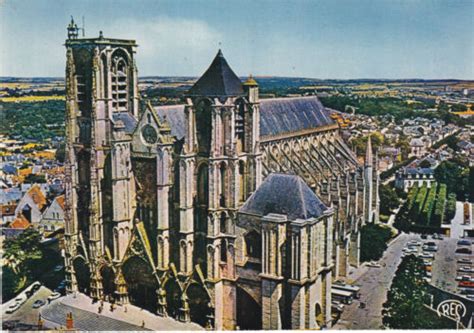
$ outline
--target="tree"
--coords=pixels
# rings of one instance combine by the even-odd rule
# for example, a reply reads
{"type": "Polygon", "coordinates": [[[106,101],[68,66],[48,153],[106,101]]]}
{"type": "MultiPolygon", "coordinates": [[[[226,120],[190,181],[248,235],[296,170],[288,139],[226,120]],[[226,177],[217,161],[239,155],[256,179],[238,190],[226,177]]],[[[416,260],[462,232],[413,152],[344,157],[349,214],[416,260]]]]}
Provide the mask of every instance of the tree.
{"type": "Polygon", "coordinates": [[[65,148],[65,144],[61,144],[57,150],[56,149],[55,157],[57,161],[62,163],[63,162],[65,161],[65,153],[66,155],[65,148]]]}
{"type": "Polygon", "coordinates": [[[399,205],[399,200],[398,196],[396,192],[391,186],[382,184],[379,188],[380,204],[380,213],[386,215],[390,215],[392,210],[397,208],[399,205]]]}
{"type": "Polygon", "coordinates": [[[5,240],[4,245],[4,256],[3,256],[6,266],[10,267],[16,274],[34,278],[41,272],[42,266],[40,263],[43,257],[43,253],[40,247],[41,236],[39,232],[32,228],[28,228],[16,238],[12,238],[5,240]]]}
{"type": "Polygon", "coordinates": [[[367,224],[361,228],[361,248],[360,255],[361,261],[377,260],[381,258],[383,254],[387,247],[387,243],[390,239],[392,235],[391,229],[389,227],[376,224],[367,224]]]}
{"type": "Polygon", "coordinates": [[[424,279],[425,274],[422,259],[418,258],[413,255],[409,255],[404,258],[398,267],[390,288],[387,294],[387,301],[383,304],[382,319],[384,325],[391,329],[431,329],[452,328],[452,323],[445,320],[439,320],[434,313],[426,310],[425,306],[429,301],[429,297],[428,286],[424,279]]]}

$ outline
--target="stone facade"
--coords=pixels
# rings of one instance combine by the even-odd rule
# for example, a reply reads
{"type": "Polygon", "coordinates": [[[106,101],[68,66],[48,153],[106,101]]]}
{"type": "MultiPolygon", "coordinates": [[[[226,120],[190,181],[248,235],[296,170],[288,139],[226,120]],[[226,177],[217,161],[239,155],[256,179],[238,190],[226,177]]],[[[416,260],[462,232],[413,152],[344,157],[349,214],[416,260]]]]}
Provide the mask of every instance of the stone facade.
{"type": "MultiPolygon", "coordinates": [[[[190,90],[183,105],[154,108],[149,104],[140,111],[134,41],[105,38],[79,39],[72,22],[68,29],[66,78],[67,142],[65,222],[67,290],[84,292],[95,298],[114,298],[118,304],[132,303],[163,316],[171,316],[182,321],[194,321],[206,327],[219,329],[252,328],[278,329],[285,328],[318,328],[331,326],[331,278],[344,277],[350,265],[357,266],[359,262],[359,228],[377,211],[377,170],[368,171],[361,166],[339,136],[337,125],[332,122],[316,97],[259,101],[258,84],[251,78],[243,84],[230,68],[220,51],[209,68],[190,90]],[[308,215],[296,217],[282,211],[276,203],[271,206],[255,199],[261,188],[275,173],[286,174],[306,193],[302,200],[308,200],[308,215]],[[245,208],[257,204],[270,209],[264,214],[249,214],[245,208]],[[296,119],[288,126],[284,122],[279,109],[296,119]],[[366,191],[375,191],[371,198],[366,191]]],[[[297,199],[286,202],[289,208],[298,203],[297,199]]]]}

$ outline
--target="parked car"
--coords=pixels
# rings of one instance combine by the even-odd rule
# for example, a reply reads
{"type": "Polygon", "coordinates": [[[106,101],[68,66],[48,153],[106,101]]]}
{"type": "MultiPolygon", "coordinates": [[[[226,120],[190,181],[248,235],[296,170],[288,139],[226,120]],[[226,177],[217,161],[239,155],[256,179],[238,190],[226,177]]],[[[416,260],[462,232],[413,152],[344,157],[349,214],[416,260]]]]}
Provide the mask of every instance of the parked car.
{"type": "Polygon", "coordinates": [[[21,303],[16,302],[12,304],[11,304],[6,311],[7,314],[10,314],[14,312],[20,308],[21,304],[21,303]]]}
{"type": "Polygon", "coordinates": [[[434,254],[432,253],[428,253],[424,252],[419,256],[422,258],[432,258],[430,259],[434,258],[434,254]]]}
{"type": "Polygon", "coordinates": [[[458,240],[457,245],[460,246],[471,246],[472,244],[470,240],[462,239],[460,240],[458,240]]]}
{"type": "Polygon", "coordinates": [[[38,308],[44,305],[45,305],[45,301],[41,300],[38,300],[34,302],[32,306],[34,308],[38,308]]]}
{"type": "Polygon", "coordinates": [[[458,269],[457,269],[459,272],[472,273],[474,272],[474,268],[473,268],[466,266],[461,266],[463,267],[458,267],[458,269]]]}
{"type": "Polygon", "coordinates": [[[471,249],[466,247],[461,247],[463,248],[457,248],[455,252],[455,253],[462,254],[472,254],[472,250],[471,249]]]}
{"type": "Polygon", "coordinates": [[[370,267],[376,268],[380,268],[381,266],[379,263],[372,261],[368,263],[367,266],[370,267]]]}
{"type": "Polygon", "coordinates": [[[438,248],[437,246],[423,246],[423,251],[435,252],[439,249],[438,248]]]}
{"type": "Polygon", "coordinates": [[[61,297],[61,293],[57,292],[53,292],[47,299],[50,301],[54,300],[60,297],[61,297]]]}
{"type": "Polygon", "coordinates": [[[439,234],[434,234],[433,236],[433,240],[434,239],[442,240],[443,238],[443,236],[439,234]]]}
{"type": "Polygon", "coordinates": [[[427,239],[428,237],[426,234],[422,234],[421,237],[421,239],[427,239]]]}
{"type": "Polygon", "coordinates": [[[470,281],[474,280],[474,278],[470,278],[472,277],[468,275],[460,275],[455,278],[456,281],[470,281]]]}
{"type": "Polygon", "coordinates": [[[457,260],[458,263],[467,264],[472,264],[472,261],[469,259],[465,258],[461,258],[457,260]]]}

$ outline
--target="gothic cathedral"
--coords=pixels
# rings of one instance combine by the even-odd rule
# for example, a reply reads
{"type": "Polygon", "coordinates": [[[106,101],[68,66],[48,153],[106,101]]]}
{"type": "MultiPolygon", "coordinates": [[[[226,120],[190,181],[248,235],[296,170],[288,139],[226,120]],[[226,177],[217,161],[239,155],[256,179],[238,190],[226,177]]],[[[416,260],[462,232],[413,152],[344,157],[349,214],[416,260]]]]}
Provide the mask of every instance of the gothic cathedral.
{"type": "Polygon", "coordinates": [[[367,150],[365,165],[361,165],[341,138],[338,127],[316,96],[259,99],[259,86],[252,76],[242,83],[219,50],[210,66],[187,93],[183,105],[157,106],[142,102],[138,89],[135,41],[107,38],[79,38],[76,25],[72,21],[68,28],[66,78],[66,230],[65,228],[67,292],[83,292],[95,299],[112,299],[118,304],[133,304],[161,316],[169,316],[184,322],[193,321],[207,328],[219,329],[315,329],[331,326],[331,280],[345,277],[350,266],[359,266],[359,229],[364,223],[378,223],[378,172],[370,143],[367,150]]]}

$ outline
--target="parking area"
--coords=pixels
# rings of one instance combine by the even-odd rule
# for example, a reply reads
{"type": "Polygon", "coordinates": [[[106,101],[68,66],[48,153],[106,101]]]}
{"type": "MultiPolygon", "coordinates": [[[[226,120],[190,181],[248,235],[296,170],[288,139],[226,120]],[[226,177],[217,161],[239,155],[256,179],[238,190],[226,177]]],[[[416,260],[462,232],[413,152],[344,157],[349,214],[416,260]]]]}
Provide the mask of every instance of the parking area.
{"type": "Polygon", "coordinates": [[[4,329],[12,329],[21,327],[26,328],[30,325],[33,326],[37,325],[41,306],[37,307],[32,306],[37,302],[39,302],[35,304],[39,305],[41,301],[47,304],[47,298],[53,294],[54,292],[44,286],[41,286],[36,292],[29,297],[23,292],[10,301],[2,305],[2,324],[4,329]],[[15,299],[21,297],[25,297],[26,301],[19,306],[13,313],[7,313],[8,309],[16,303],[15,299]]]}

